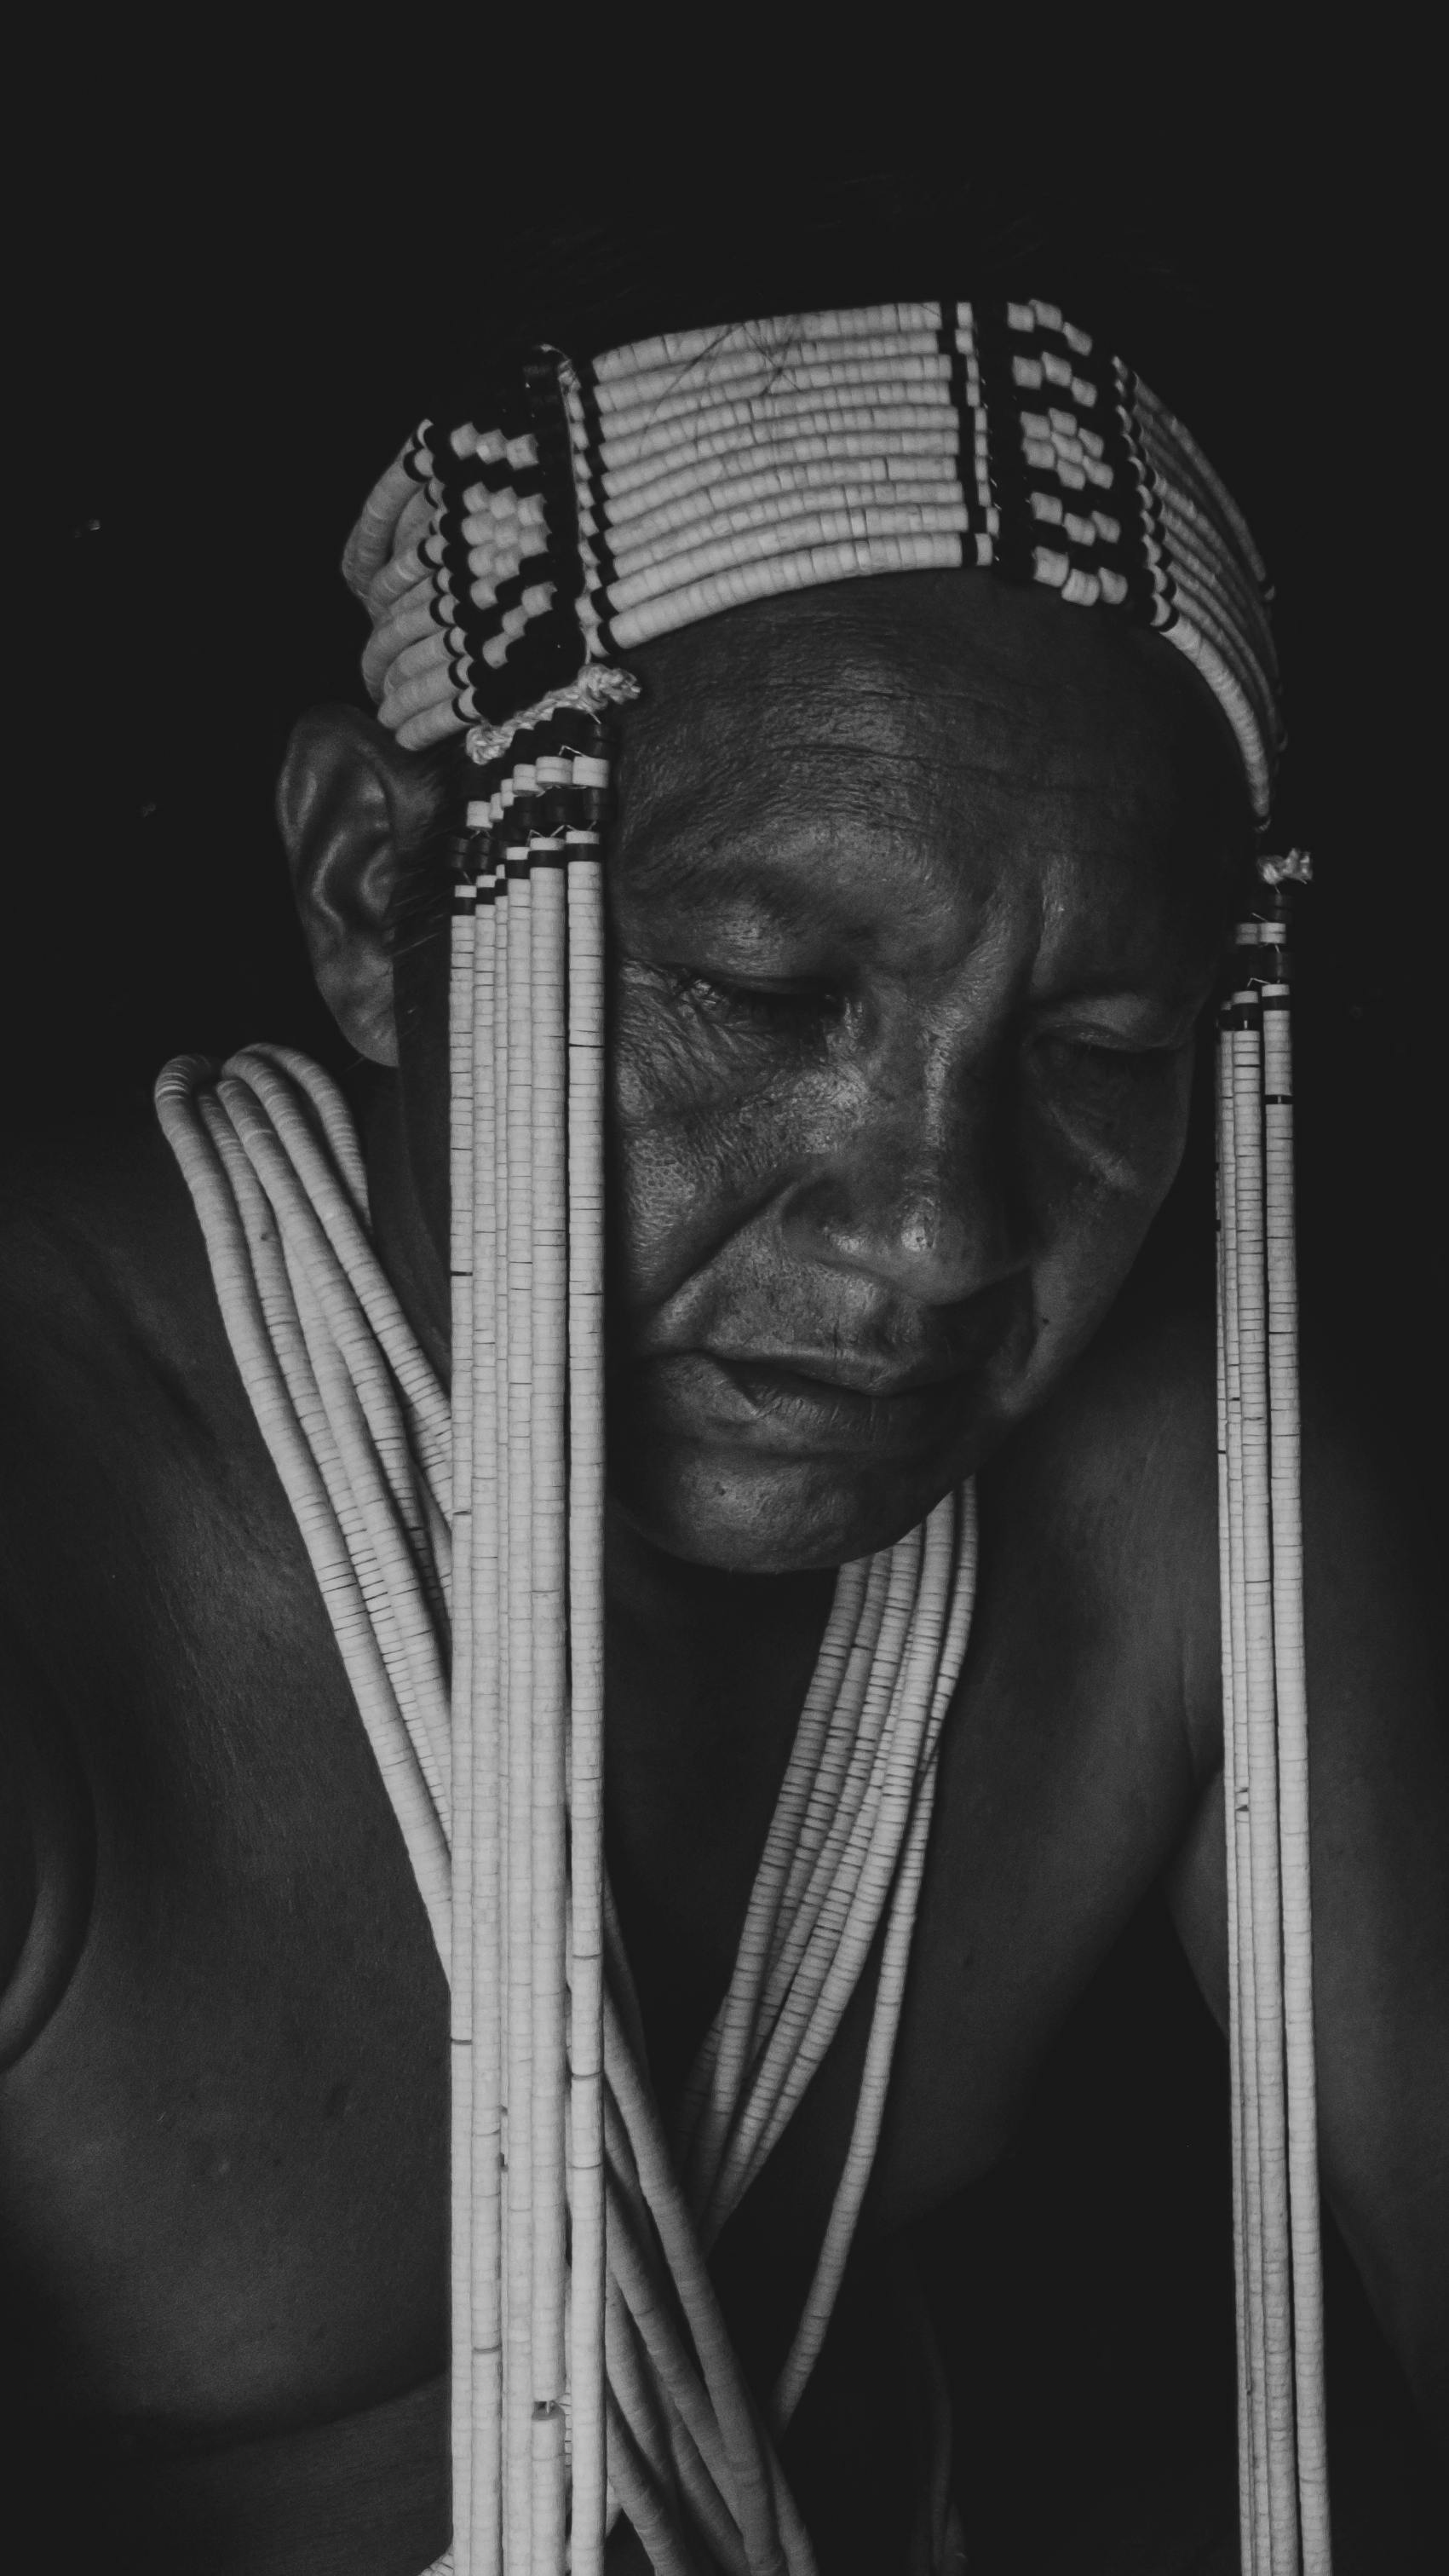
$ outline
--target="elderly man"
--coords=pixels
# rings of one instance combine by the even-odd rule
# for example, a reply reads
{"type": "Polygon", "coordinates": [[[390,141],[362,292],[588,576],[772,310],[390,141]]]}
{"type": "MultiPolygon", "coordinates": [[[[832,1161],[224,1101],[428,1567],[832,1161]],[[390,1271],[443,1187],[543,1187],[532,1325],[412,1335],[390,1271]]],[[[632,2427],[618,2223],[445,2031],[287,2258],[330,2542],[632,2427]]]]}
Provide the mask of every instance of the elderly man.
{"type": "MultiPolygon", "coordinates": [[[[1051,2040],[1146,1889],[1160,1879],[1207,2001],[1228,2021],[1213,1346],[1189,1318],[1113,1308],[1182,1154],[1195,1037],[1250,870],[1254,815],[1224,702],[1160,632],[965,560],[758,596],[630,647],[607,841],[611,1221],[606,1793],[608,1863],[655,2099],[668,2127],[730,1974],[840,1566],[890,1546],[974,1475],[982,1546],[970,1652],[948,1716],[903,2012],[866,2212],[824,2353],[780,2452],[822,2573],[906,2568],[928,2401],[903,2338],[891,2243],[1000,2156],[1051,2040]]],[[[151,2567],[415,2576],[446,2547],[448,2006],[436,1949],[302,1537],[240,1378],[187,1189],[149,1129],[95,1169],[32,1186],[8,1222],[1,2209],[64,2404],[109,2441],[112,2513],[151,2567]]],[[[1324,2185],[1377,2315],[1430,2421],[1444,2401],[1448,1799],[1423,1628],[1393,1512],[1327,1403],[1309,1402],[1305,1459],[1319,2109],[1324,2185]]],[[[447,907],[465,764],[344,708],[298,726],[281,786],[282,827],[318,987],[371,1076],[359,1088],[372,1242],[416,1342],[442,1380],[450,1370],[447,907]]],[[[872,2022],[869,1976],[713,2262],[731,2340],[762,2403],[789,2348],[849,2144],[872,2022]]],[[[613,2525],[610,2574],[650,2563],[626,2518],[613,2525]]]]}

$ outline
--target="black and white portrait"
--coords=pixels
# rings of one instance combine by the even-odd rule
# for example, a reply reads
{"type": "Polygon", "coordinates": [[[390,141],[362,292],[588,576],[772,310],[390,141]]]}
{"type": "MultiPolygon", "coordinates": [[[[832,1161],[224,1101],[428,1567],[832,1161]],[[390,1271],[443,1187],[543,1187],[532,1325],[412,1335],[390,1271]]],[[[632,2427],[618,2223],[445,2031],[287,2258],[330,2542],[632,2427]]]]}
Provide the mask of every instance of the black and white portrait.
{"type": "Polygon", "coordinates": [[[472,137],[472,87],[434,44],[322,156],[208,97],[216,160],[154,104],[78,169],[46,225],[17,514],[40,541],[21,587],[0,1218],[0,2556],[13,2569],[272,2576],[1414,2576],[1449,2529],[1449,1762],[1443,1693],[1443,1048],[1427,641],[1439,576],[1411,433],[1432,339],[1401,202],[1235,108],[1203,149],[1157,110],[1055,152],[963,90],[958,153],[873,139],[869,118],[731,123],[659,161],[583,95],[555,131],[541,57],[505,153],[472,137]]]}

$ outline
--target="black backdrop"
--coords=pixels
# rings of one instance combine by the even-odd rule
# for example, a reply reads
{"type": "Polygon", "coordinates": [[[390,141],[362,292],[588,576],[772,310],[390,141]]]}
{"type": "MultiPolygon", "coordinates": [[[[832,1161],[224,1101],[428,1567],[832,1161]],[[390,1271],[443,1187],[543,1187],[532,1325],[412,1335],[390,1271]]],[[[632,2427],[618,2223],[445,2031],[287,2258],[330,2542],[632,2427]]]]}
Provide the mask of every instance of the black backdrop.
{"type": "MultiPolygon", "coordinates": [[[[307,981],[271,818],[272,785],[291,719],[312,700],[358,696],[359,620],[334,570],[356,504],[419,410],[437,351],[486,299],[494,213],[541,183],[537,138],[472,168],[464,118],[428,140],[424,64],[401,54],[323,147],[303,113],[256,122],[253,93],[229,115],[225,65],[208,68],[203,101],[164,77],[146,106],[133,85],[40,190],[24,292],[34,324],[22,393],[13,627],[25,664],[7,732],[15,794],[7,889],[11,944],[0,1045],[11,1134],[143,1091],[167,1053],[282,1035],[339,1064],[338,1044],[307,981]]],[[[1142,223],[1203,283],[1202,321],[1230,378],[1216,420],[1191,415],[1251,516],[1276,576],[1294,742],[1289,820],[1319,869],[1300,936],[1305,1309],[1310,1340],[1413,1445],[1442,1410],[1443,1261],[1437,1219],[1444,1104],[1438,951],[1429,929],[1440,839],[1431,803],[1439,757],[1425,644],[1437,607],[1439,538],[1414,497],[1420,468],[1409,427],[1426,289],[1405,173],[1360,157],[1380,109],[1324,122],[1286,95],[1214,112],[1197,132],[1160,118],[1125,155],[1091,114],[1049,186],[1097,218],[1142,223]]],[[[1047,2566],[1070,2512],[1142,2475],[1227,2492],[1231,2364],[1223,2055],[1159,1917],[1149,1907],[1064,2042],[1006,2171],[931,2231],[926,2251],[962,2409],[962,2491],[987,2570],[1047,2566]]],[[[1396,2383],[1337,2249],[1330,2247],[1337,2419],[1358,2426],[1358,2475],[1388,2495],[1404,2478],[1396,2383]]],[[[691,183],[720,194],[759,187],[778,138],[737,121],[699,135],[691,183]]],[[[788,127],[790,186],[872,156],[876,137],[863,115],[788,127]]],[[[1163,1243],[1202,1247],[1205,1173],[1200,1132],[1163,1243]]],[[[1090,2564],[1154,2567],[1148,2502],[1090,2564]]],[[[609,197],[604,153],[583,174],[598,206],[609,197]]],[[[1018,117],[992,148],[1004,164],[1026,130],[1018,117]]]]}
{"type": "MultiPolygon", "coordinates": [[[[316,699],[359,696],[360,619],[335,570],[355,508],[490,300],[486,225],[475,259],[446,190],[431,217],[373,132],[350,154],[266,129],[208,161],[192,130],[131,120],[78,184],[74,154],[42,224],[21,295],[33,318],[14,471],[13,632],[24,661],[7,728],[18,800],[34,809],[7,871],[15,977],[0,1032],[7,1098],[32,1118],[147,1082],[165,1053],[281,1032],[335,1061],[335,1041],[310,987],[291,918],[270,811],[289,723],[316,699]]],[[[1300,912],[1303,1184],[1308,1328],[1419,1412],[1442,1391],[1443,1264],[1434,1170],[1444,1108],[1437,909],[1436,519],[1427,506],[1426,268],[1402,175],[1349,156],[1320,123],[1258,108],[1203,127],[1183,181],[1150,191],[1146,172],[1095,147],[1050,157],[1035,190],[1059,242],[1074,227],[1162,252],[1198,289],[1155,336],[1152,363],[1246,506],[1275,576],[1291,730],[1284,824],[1313,847],[1319,882],[1300,912]]],[[[810,213],[813,170],[851,168],[851,143],[793,153],[786,174],[710,131],[688,179],[693,197],[754,199],[767,180],[787,212],[810,213]]],[[[510,206],[538,204],[527,152],[489,165],[500,236],[510,206]]],[[[607,222],[608,187],[592,172],[571,191],[607,222]]],[[[1019,196],[1033,194],[999,144],[1019,196]]]]}

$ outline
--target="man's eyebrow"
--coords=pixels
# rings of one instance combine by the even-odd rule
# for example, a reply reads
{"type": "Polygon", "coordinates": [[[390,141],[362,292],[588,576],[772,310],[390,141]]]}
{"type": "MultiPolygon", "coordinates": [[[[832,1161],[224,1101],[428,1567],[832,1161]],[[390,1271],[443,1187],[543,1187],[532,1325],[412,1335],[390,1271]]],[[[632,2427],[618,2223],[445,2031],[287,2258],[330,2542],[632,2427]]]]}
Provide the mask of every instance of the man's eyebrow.
{"type": "Polygon", "coordinates": [[[1045,987],[1034,996],[1037,1007],[1049,1010],[1068,1007],[1076,1009],[1142,1004],[1176,1013],[1197,1012],[1215,981],[1216,962],[1180,961],[1175,972],[1165,973],[1149,959],[1142,959],[1129,964],[1081,974],[1080,979],[1059,965],[1047,967],[1045,987]]]}
{"type": "Polygon", "coordinates": [[[848,927],[855,910],[849,887],[792,868],[789,844],[783,844],[766,859],[753,847],[689,840],[686,826],[648,832],[629,853],[631,888],[655,903],[715,910],[744,908],[786,933],[848,927]]]}
{"type": "Polygon", "coordinates": [[[1174,1018],[1194,1016],[1202,1004],[1212,979],[1176,976],[1157,990],[1147,974],[1133,979],[1099,979],[1091,984],[1065,986],[1035,997],[1035,1007],[1045,1012],[1107,1010],[1123,1008],[1164,1013],[1174,1018]]]}

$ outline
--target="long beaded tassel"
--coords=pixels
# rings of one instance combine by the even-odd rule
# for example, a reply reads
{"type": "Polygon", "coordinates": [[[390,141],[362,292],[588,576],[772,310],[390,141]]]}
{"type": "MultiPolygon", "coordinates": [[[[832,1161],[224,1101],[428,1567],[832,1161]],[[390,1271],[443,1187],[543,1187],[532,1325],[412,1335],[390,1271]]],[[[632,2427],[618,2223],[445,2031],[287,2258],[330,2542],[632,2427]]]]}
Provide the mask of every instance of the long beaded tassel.
{"type": "Polygon", "coordinates": [[[451,1017],[454,1522],[453,1773],[456,1817],[452,1916],[454,2561],[458,2576],[563,2568],[597,2576],[604,2532],[602,1993],[602,916],[598,820],[608,769],[597,724],[579,715],[520,738],[468,807],[470,872],[455,891],[451,1017]]]}
{"type": "Polygon", "coordinates": [[[1308,876],[1305,856],[1261,862],[1274,916],[1239,925],[1237,986],[1220,1018],[1218,1105],[1218,1436],[1238,2374],[1240,2535],[1242,2576],[1329,2576],[1331,2561],[1326,2456],[1313,2018],[1289,993],[1286,977],[1285,883],[1308,876]]]}
{"type": "Polygon", "coordinates": [[[455,891],[451,1009],[453,1350],[452,2041],[453,2576],[601,2576],[610,2512],[623,2507],[661,2576],[693,2576],[707,2562],[750,2576],[815,2576],[810,2542],[721,2318],[703,2254],[776,2140],[838,2024],[882,1921],[887,1931],[857,2123],[804,2317],[771,2413],[787,2424],[828,2328],[879,2130],[931,1814],[937,1744],[966,1651],[976,1567],[974,1496],[947,1496],[922,1530],[842,1575],[726,2008],[701,2066],[690,2186],[679,2175],[649,2090],[632,1986],[603,1876],[603,1242],[603,929],[599,823],[609,771],[598,721],[570,711],[518,737],[468,807],[467,865],[455,891]]]}

